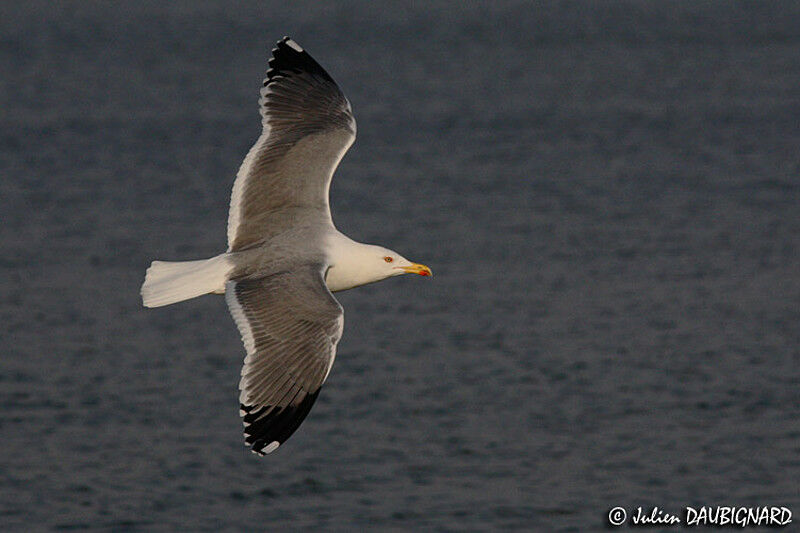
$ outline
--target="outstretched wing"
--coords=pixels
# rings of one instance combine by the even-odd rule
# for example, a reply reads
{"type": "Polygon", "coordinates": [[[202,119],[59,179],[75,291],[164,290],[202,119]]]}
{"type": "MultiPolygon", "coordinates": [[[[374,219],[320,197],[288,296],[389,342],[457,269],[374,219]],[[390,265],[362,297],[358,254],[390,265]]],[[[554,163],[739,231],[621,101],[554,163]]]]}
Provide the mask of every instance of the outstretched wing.
{"type": "Polygon", "coordinates": [[[245,440],[255,453],[262,455],[272,452],[297,429],[310,410],[333,364],[336,348],[343,329],[343,309],[324,284],[322,266],[308,265],[259,279],[231,281],[226,285],[226,300],[241,334],[247,352],[240,382],[240,406],[245,428],[245,440]]]}
{"type": "Polygon", "coordinates": [[[349,103],[334,81],[314,59],[292,40],[285,36],[274,50],[259,101],[263,127],[263,132],[242,163],[233,187],[228,224],[228,238],[229,252],[246,249],[285,229],[292,217],[286,214],[297,214],[298,209],[312,211],[325,218],[330,218],[328,195],[331,178],[342,157],[355,140],[356,125],[349,103]]]}

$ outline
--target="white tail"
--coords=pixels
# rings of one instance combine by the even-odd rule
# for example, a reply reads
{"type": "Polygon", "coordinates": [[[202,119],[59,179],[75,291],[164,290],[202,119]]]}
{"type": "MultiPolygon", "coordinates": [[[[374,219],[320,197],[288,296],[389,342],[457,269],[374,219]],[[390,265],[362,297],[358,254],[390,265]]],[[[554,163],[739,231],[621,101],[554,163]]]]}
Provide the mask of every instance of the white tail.
{"type": "Polygon", "coordinates": [[[178,262],[153,261],[146,273],[146,278],[141,290],[144,307],[158,307],[168,305],[210,293],[224,293],[227,277],[233,267],[226,254],[222,254],[206,260],[178,262]]]}

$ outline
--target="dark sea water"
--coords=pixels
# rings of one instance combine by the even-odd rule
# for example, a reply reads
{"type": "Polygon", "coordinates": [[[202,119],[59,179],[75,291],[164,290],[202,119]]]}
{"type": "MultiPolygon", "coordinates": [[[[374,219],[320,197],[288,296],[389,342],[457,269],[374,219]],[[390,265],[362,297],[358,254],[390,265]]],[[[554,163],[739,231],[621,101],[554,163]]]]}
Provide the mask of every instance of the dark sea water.
{"type": "Polygon", "coordinates": [[[787,506],[800,516],[800,2],[680,2],[431,3],[5,2],[0,6],[0,262],[0,530],[231,531],[333,530],[454,531],[603,531],[609,508],[659,507],[677,515],[686,505],[787,506]],[[345,332],[332,373],[307,421],[277,453],[259,459],[243,445],[236,390],[244,349],[222,298],[209,296],[157,310],[142,309],[138,290],[150,260],[199,259],[223,252],[230,190],[236,170],[260,130],[256,96],[273,42],[289,33],[329,71],[353,102],[360,136],[339,169],[332,191],[333,216],[341,230],[359,240],[383,244],[432,267],[436,277],[394,279],[337,295],[346,310],[345,332]]]}

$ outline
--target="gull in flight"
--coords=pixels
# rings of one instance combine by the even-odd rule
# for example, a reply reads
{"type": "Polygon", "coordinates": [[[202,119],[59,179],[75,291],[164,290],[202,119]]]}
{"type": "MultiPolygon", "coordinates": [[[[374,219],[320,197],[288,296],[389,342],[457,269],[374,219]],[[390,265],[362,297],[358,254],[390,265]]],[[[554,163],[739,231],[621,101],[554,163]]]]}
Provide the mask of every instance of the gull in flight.
{"type": "Polygon", "coordinates": [[[160,307],[211,293],[223,294],[242,338],[246,352],[239,387],[240,414],[243,418],[246,445],[260,456],[272,452],[294,433],[311,409],[331,369],[343,327],[343,309],[332,293],[407,273],[431,277],[431,270],[383,247],[356,242],[338,231],[333,223],[329,206],[329,189],[333,173],[355,139],[356,125],[351,106],[330,75],[297,43],[286,36],[273,51],[259,101],[263,132],[240,165],[233,187],[227,229],[228,251],[206,260],[175,262],[153,261],[147,272],[141,291],[144,307],[160,307]]]}

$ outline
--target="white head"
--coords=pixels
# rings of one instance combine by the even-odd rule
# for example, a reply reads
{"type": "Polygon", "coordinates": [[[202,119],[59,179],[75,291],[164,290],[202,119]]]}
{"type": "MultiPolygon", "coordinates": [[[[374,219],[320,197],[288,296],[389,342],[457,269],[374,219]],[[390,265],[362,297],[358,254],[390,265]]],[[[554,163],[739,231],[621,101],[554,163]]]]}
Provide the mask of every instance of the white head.
{"type": "Polygon", "coordinates": [[[326,278],[326,283],[331,291],[343,290],[378,281],[391,277],[403,274],[411,273],[423,276],[433,276],[430,268],[424,265],[411,262],[396,252],[380,246],[362,244],[351,241],[355,246],[346,246],[333,250],[331,265],[326,278]]]}
{"type": "Polygon", "coordinates": [[[411,273],[423,276],[433,276],[430,268],[421,264],[411,262],[396,252],[392,250],[378,246],[370,246],[374,248],[372,258],[374,262],[376,255],[378,259],[377,262],[382,268],[375,268],[385,274],[379,279],[386,279],[384,278],[404,274],[411,273]]]}

